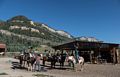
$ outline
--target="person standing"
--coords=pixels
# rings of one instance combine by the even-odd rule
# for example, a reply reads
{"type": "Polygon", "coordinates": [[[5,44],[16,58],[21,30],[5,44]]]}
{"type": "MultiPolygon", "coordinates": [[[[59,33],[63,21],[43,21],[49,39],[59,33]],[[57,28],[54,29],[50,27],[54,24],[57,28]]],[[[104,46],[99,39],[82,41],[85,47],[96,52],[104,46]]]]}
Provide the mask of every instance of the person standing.
{"type": "Polygon", "coordinates": [[[75,49],[75,53],[76,65],[78,62],[79,55],[78,52],[78,44],[76,45],[74,44],[75,49]]]}
{"type": "Polygon", "coordinates": [[[43,66],[45,66],[45,62],[47,58],[47,52],[46,54],[47,50],[45,50],[43,54],[43,66]]]}
{"type": "Polygon", "coordinates": [[[41,57],[39,53],[36,58],[36,60],[34,64],[35,65],[34,68],[35,72],[37,69],[37,71],[41,71],[41,64],[40,63],[41,57]]]}

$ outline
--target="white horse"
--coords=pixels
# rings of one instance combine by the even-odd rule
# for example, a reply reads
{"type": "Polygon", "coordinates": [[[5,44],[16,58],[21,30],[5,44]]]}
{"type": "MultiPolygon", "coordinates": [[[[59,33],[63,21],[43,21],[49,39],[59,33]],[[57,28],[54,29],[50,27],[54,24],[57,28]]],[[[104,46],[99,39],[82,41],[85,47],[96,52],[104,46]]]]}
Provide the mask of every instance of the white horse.
{"type": "MultiPolygon", "coordinates": [[[[76,62],[77,62],[75,58],[73,57],[75,56],[68,56],[67,60],[70,64],[71,62],[73,66],[73,70],[74,69],[76,62]]],[[[79,56],[78,59],[78,64],[80,64],[80,71],[83,70],[84,60],[85,59],[81,56],[79,56]]],[[[78,68],[76,64],[77,69],[76,67],[76,71],[78,68]]]]}
{"type": "Polygon", "coordinates": [[[6,52],[0,52],[0,54],[2,57],[5,53],[6,52]]]}

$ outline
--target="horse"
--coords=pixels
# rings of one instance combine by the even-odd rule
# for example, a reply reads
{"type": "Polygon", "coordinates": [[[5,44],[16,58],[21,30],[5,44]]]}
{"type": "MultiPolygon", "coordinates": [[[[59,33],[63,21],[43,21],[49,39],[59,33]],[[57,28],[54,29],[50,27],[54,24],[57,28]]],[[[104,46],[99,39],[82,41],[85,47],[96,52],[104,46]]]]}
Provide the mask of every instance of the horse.
{"type": "Polygon", "coordinates": [[[18,56],[20,65],[22,67],[27,67],[28,63],[27,64],[28,54],[26,53],[22,54],[24,53],[21,54],[18,56]]]}
{"type": "Polygon", "coordinates": [[[23,64],[24,54],[20,54],[18,57],[20,65],[20,67],[23,67],[23,64]]]}
{"type": "Polygon", "coordinates": [[[27,54],[27,59],[28,71],[31,70],[32,72],[34,68],[34,64],[36,60],[34,54],[30,53],[29,54],[28,56],[27,54]]]}
{"type": "MultiPolygon", "coordinates": [[[[75,56],[68,56],[67,60],[70,66],[72,63],[73,70],[75,67],[75,65],[77,61],[76,60],[74,57],[75,56]]],[[[78,59],[78,64],[80,64],[80,71],[83,70],[84,60],[85,59],[81,56],[79,56],[78,59]]],[[[77,66],[76,71],[78,68],[77,66]]]]}
{"type": "Polygon", "coordinates": [[[66,58],[66,55],[64,54],[62,54],[58,56],[58,61],[60,64],[60,68],[64,67],[64,63],[66,58]]]}
{"type": "Polygon", "coordinates": [[[55,68],[55,65],[58,60],[57,54],[56,56],[55,54],[50,57],[51,64],[51,68],[55,68]]]}
{"type": "Polygon", "coordinates": [[[26,67],[28,71],[31,70],[32,71],[33,70],[33,66],[35,61],[35,57],[31,54],[33,53],[23,53],[25,54],[20,54],[19,58],[21,67],[26,67]]]}
{"type": "Polygon", "coordinates": [[[64,54],[54,54],[51,56],[49,56],[48,60],[51,61],[51,68],[55,68],[55,65],[57,62],[60,63],[60,67],[61,69],[64,65],[65,59],[66,59],[66,55],[64,54]]]}
{"type": "Polygon", "coordinates": [[[5,52],[0,52],[0,55],[3,56],[5,55],[5,52]]]}

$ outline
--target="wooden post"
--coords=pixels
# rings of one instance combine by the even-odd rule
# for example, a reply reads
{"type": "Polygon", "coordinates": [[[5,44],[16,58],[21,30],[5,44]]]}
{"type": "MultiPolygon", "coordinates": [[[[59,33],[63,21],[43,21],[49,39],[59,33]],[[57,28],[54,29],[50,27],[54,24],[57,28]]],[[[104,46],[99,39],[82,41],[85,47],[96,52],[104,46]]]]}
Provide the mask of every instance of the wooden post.
{"type": "Polygon", "coordinates": [[[94,51],[90,51],[90,62],[93,63],[93,57],[94,51]]]}
{"type": "Polygon", "coordinates": [[[97,49],[95,49],[95,54],[94,52],[95,59],[94,63],[97,64],[98,64],[98,60],[99,48],[97,49]]]}
{"type": "Polygon", "coordinates": [[[90,56],[90,63],[92,63],[92,57],[91,50],[89,54],[90,56]]]}
{"type": "Polygon", "coordinates": [[[117,62],[117,61],[116,57],[117,59],[116,54],[116,48],[115,47],[111,50],[113,50],[113,64],[116,64],[117,62]]]}
{"type": "Polygon", "coordinates": [[[120,56],[119,49],[116,49],[117,61],[117,63],[120,63],[120,56]]]}

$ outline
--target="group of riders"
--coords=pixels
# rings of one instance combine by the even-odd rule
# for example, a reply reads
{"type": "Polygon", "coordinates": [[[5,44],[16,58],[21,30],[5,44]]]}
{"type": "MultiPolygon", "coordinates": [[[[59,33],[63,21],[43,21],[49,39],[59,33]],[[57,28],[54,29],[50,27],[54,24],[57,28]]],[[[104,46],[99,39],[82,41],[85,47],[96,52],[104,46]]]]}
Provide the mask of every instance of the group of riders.
{"type": "Polygon", "coordinates": [[[80,64],[80,67],[81,69],[84,64],[84,58],[79,56],[77,59],[77,61],[74,54],[69,55],[65,53],[61,52],[62,53],[51,53],[50,51],[46,50],[42,53],[33,52],[32,46],[31,48],[30,48],[26,51],[22,52],[19,56],[20,66],[23,67],[27,67],[28,71],[41,71],[41,67],[43,67],[44,69],[46,62],[45,64],[46,61],[51,62],[51,68],[55,68],[55,66],[57,62],[60,63],[60,68],[63,68],[64,66],[64,62],[67,61],[69,66],[72,66],[74,70],[75,66],[76,63],[80,64]]]}

